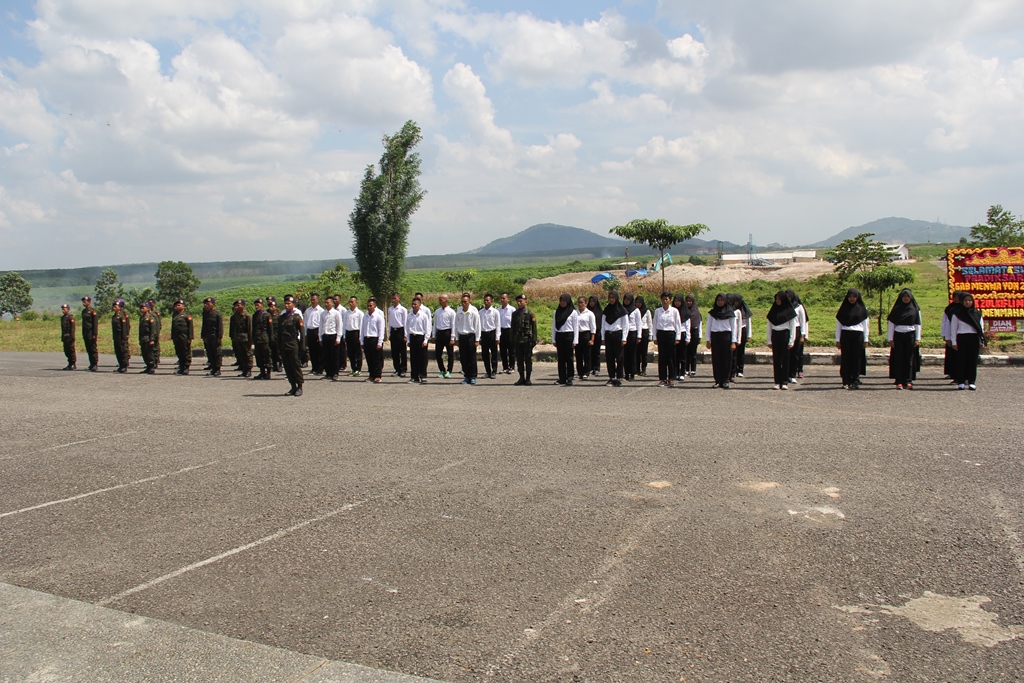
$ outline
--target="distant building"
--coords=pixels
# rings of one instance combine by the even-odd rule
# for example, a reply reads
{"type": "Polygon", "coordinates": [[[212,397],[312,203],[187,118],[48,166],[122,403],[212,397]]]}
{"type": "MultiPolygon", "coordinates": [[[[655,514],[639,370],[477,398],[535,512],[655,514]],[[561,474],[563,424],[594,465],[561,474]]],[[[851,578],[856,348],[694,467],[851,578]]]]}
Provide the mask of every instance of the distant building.
{"type": "MultiPolygon", "coordinates": [[[[818,260],[815,250],[794,250],[790,251],[758,252],[753,255],[755,262],[761,261],[768,262],[779,265],[802,262],[809,262],[818,260]]],[[[749,255],[745,253],[738,254],[723,254],[722,259],[724,264],[728,265],[747,264],[750,260],[749,255]]]]}
{"type": "Polygon", "coordinates": [[[894,244],[888,244],[884,246],[893,256],[892,260],[897,261],[905,261],[910,260],[909,248],[903,243],[898,243],[894,244]]]}

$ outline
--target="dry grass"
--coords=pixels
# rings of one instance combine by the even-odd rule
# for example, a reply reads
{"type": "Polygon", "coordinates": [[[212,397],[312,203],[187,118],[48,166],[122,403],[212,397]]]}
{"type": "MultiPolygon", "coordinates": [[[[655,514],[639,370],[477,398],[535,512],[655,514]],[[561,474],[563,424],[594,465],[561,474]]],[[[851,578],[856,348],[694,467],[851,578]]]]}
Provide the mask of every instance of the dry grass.
{"type": "MultiPolygon", "coordinates": [[[[587,275],[584,282],[573,273],[565,276],[531,280],[524,285],[524,292],[533,299],[556,300],[563,293],[569,293],[575,298],[581,296],[588,297],[595,294],[603,303],[607,298],[607,293],[601,284],[591,284],[587,275]]],[[[621,284],[620,293],[630,292],[644,297],[648,305],[659,300],[662,284],[660,276],[641,279],[637,278],[626,280],[623,273],[612,273],[620,277],[621,284]]],[[[704,287],[697,281],[691,278],[678,276],[676,277],[666,277],[665,290],[674,293],[694,293],[703,291],[704,287]]]]}

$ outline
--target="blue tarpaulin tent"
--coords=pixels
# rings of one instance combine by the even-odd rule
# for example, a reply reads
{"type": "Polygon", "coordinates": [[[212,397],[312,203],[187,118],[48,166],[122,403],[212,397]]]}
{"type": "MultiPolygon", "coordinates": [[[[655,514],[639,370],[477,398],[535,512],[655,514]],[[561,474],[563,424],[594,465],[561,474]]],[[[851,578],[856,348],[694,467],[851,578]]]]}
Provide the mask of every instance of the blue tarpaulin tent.
{"type": "Polygon", "coordinates": [[[597,284],[605,280],[611,279],[614,277],[611,273],[606,272],[595,275],[591,280],[592,284],[597,284]]]}

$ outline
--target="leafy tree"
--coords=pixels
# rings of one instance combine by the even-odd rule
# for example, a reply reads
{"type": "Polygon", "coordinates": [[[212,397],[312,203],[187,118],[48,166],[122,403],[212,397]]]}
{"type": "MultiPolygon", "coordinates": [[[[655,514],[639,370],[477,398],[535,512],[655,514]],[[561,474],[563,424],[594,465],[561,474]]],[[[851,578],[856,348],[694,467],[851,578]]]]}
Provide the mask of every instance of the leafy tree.
{"type": "Polygon", "coordinates": [[[602,287],[605,292],[610,292],[614,290],[620,290],[622,285],[620,280],[614,276],[613,277],[606,279],[602,281],[602,287]]]}
{"type": "Polygon", "coordinates": [[[170,314],[173,310],[173,303],[178,299],[184,300],[186,310],[192,309],[198,301],[197,292],[201,282],[193,273],[192,269],[184,262],[163,261],[159,264],[155,275],[156,279],[156,294],[155,300],[165,314],[170,314]]]}
{"type": "Polygon", "coordinates": [[[869,270],[856,273],[855,278],[864,295],[872,297],[877,294],[879,304],[877,312],[877,324],[878,334],[882,335],[882,319],[886,308],[883,303],[883,297],[885,293],[913,282],[915,278],[915,273],[912,269],[887,263],[880,265],[869,270]]]}
{"type": "Polygon", "coordinates": [[[477,274],[476,269],[467,269],[460,271],[451,271],[441,272],[440,277],[445,281],[451,283],[458,293],[468,291],[469,284],[477,274]]]}
{"type": "Polygon", "coordinates": [[[827,253],[827,257],[835,262],[835,271],[838,276],[840,284],[846,283],[854,273],[873,268],[879,264],[890,263],[891,255],[882,242],[870,239],[875,233],[861,233],[855,237],[842,241],[827,253]]]}
{"type": "Polygon", "coordinates": [[[320,273],[314,284],[314,290],[321,294],[321,296],[331,296],[344,293],[349,289],[352,283],[352,278],[346,266],[337,262],[335,268],[326,270],[320,273]]]}
{"type": "Polygon", "coordinates": [[[421,130],[411,119],[394,136],[383,135],[384,151],[379,162],[379,175],[372,164],[367,166],[355,206],[349,218],[349,226],[354,236],[353,253],[360,268],[361,278],[371,292],[383,302],[392,291],[397,291],[406,254],[411,215],[418,209],[425,194],[419,182],[421,160],[419,154],[411,152],[422,139],[421,130]]]}
{"type": "Polygon", "coordinates": [[[512,298],[523,292],[522,284],[517,282],[516,280],[506,275],[498,273],[484,274],[476,284],[476,291],[483,294],[490,293],[497,299],[502,292],[508,292],[512,298]]]}
{"type": "Polygon", "coordinates": [[[0,275],[0,316],[9,313],[13,316],[18,316],[21,312],[31,308],[34,299],[30,296],[31,284],[18,273],[10,271],[0,275]]]}
{"type": "Polygon", "coordinates": [[[990,207],[987,212],[987,220],[985,224],[978,224],[970,228],[970,246],[977,247],[1018,246],[1024,245],[1024,220],[1018,219],[1010,212],[997,204],[990,207]]]}
{"type": "Polygon", "coordinates": [[[94,307],[99,314],[111,313],[113,304],[116,299],[125,297],[125,291],[123,286],[118,280],[118,274],[116,270],[111,267],[102,271],[100,277],[96,282],[94,296],[94,307]]]}
{"type": "MultiPolygon", "coordinates": [[[[662,261],[666,250],[676,244],[692,238],[708,230],[708,226],[701,224],[694,224],[683,226],[671,225],[664,219],[635,219],[624,225],[616,226],[608,232],[637,243],[644,244],[659,251],[662,261]]],[[[665,273],[662,267],[662,291],[665,286],[665,273]]]]}
{"type": "Polygon", "coordinates": [[[127,305],[130,311],[138,311],[141,304],[151,299],[156,300],[156,293],[151,287],[146,287],[141,290],[131,287],[125,297],[127,305]]]}

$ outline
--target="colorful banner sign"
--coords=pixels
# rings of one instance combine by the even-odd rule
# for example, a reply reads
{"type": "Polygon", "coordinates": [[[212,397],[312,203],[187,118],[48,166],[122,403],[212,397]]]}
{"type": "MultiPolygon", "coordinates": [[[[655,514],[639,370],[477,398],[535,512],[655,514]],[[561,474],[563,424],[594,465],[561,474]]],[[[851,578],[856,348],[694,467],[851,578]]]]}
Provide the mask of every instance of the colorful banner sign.
{"type": "MultiPolygon", "coordinates": [[[[951,301],[953,292],[958,291],[971,293],[984,318],[988,321],[1024,319],[1024,247],[994,247],[990,248],[969,248],[951,249],[947,251],[948,288],[951,301]]],[[[1016,328],[1016,324],[999,322],[997,328],[1016,328]]]]}

